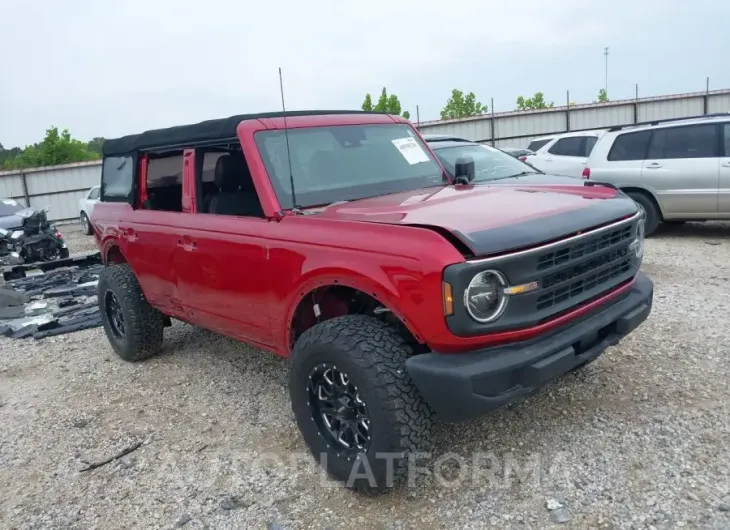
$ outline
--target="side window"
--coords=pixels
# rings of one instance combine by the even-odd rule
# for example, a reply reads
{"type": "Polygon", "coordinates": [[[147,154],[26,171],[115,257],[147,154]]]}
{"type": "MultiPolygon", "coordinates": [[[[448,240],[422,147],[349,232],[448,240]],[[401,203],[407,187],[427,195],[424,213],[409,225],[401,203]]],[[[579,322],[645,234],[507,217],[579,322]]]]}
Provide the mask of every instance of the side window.
{"type": "Polygon", "coordinates": [[[265,217],[247,162],[240,149],[232,148],[228,145],[211,147],[197,150],[196,158],[203,157],[196,172],[196,189],[199,197],[198,204],[198,213],[220,215],[227,215],[245,217],[265,217]]]}
{"type": "Polygon", "coordinates": [[[550,139],[534,140],[528,145],[527,149],[532,151],[535,152],[552,140],[552,138],[548,138],[550,139]]]}
{"type": "Polygon", "coordinates": [[[621,134],[616,137],[607,157],[608,161],[628,161],[643,160],[646,154],[649,141],[651,137],[651,131],[643,131],[639,132],[621,134]]]}
{"type": "Polygon", "coordinates": [[[725,125],[724,123],[724,156],[730,157],[730,123],[726,123],[725,125]]]}
{"type": "Polygon", "coordinates": [[[696,125],[659,129],[653,133],[647,158],[652,159],[710,158],[717,157],[717,127],[714,123],[706,125],[696,125]]]}
{"type": "Polygon", "coordinates": [[[585,138],[584,152],[583,156],[588,157],[589,157],[591,153],[597,142],[598,138],[590,136],[585,138]]]}
{"type": "Polygon", "coordinates": [[[584,137],[570,137],[560,139],[547,151],[554,155],[578,157],[583,156],[584,151],[585,139],[584,137]]]}
{"type": "Polygon", "coordinates": [[[88,194],[88,199],[93,200],[95,200],[99,198],[99,196],[100,188],[96,187],[91,189],[89,195],[88,194]]]}
{"type": "Polygon", "coordinates": [[[134,180],[134,158],[131,156],[111,156],[104,159],[102,167],[102,177],[101,196],[107,201],[123,202],[129,200],[133,188],[134,180]]]}
{"type": "Polygon", "coordinates": [[[146,209],[162,211],[182,212],[182,177],[183,163],[182,152],[173,152],[175,153],[150,154],[148,158],[147,175],[147,200],[143,206],[146,209]]]}

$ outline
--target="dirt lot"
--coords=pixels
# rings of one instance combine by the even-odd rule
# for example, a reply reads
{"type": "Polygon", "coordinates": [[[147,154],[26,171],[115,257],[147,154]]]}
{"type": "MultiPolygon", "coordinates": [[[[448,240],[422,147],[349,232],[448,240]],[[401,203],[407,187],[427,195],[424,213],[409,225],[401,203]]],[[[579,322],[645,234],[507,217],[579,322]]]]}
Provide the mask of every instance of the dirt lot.
{"type": "MultiPolygon", "coordinates": [[[[52,340],[0,341],[0,528],[334,528],[551,528],[730,528],[730,325],[730,224],[692,224],[669,228],[648,242],[644,269],[656,282],[655,304],[652,316],[635,334],[588,367],[553,384],[532,397],[477,422],[439,429],[436,453],[418,464],[433,472],[414,485],[376,498],[358,496],[322,480],[310,463],[289,409],[286,361],[188,325],[176,324],[167,331],[165,354],[141,364],[127,364],[115,358],[100,328],[52,340]],[[83,469],[138,445],[131,453],[97,469],[83,469]]],[[[78,233],[69,235],[73,251],[90,249],[94,241],[78,233]]]]}

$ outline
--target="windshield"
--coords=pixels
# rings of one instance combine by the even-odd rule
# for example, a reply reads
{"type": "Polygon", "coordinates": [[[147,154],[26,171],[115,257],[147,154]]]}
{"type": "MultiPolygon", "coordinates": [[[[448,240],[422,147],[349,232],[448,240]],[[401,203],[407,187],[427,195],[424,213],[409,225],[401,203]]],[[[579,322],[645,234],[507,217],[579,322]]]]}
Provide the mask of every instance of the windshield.
{"type": "Polygon", "coordinates": [[[288,129],[288,138],[291,166],[290,174],[287,152],[287,139],[283,130],[262,131],[255,133],[255,140],[282,208],[293,208],[289,174],[294,180],[297,206],[302,208],[445,184],[441,168],[408,124],[370,124],[365,125],[315,127],[288,129]]]}
{"type": "Polygon", "coordinates": [[[19,211],[27,208],[16,201],[12,199],[4,199],[0,201],[0,217],[8,216],[13,215],[19,211]]]}
{"type": "Polygon", "coordinates": [[[481,182],[505,178],[528,172],[537,172],[534,168],[499,150],[485,145],[463,144],[455,146],[442,148],[434,151],[447,170],[453,175],[457,159],[464,157],[469,157],[473,159],[475,164],[475,177],[473,182],[481,182]]]}

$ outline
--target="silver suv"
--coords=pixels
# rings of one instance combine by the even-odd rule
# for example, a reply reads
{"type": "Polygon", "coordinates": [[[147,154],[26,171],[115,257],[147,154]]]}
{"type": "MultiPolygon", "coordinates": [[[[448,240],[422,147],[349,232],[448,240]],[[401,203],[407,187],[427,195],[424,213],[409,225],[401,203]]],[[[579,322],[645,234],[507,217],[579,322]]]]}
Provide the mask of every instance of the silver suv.
{"type": "Polygon", "coordinates": [[[653,233],[661,222],[676,222],[730,219],[730,114],[716,114],[707,116],[668,120],[613,127],[600,139],[591,153],[583,173],[585,178],[615,185],[633,198],[646,214],[646,235],[653,233]]]}

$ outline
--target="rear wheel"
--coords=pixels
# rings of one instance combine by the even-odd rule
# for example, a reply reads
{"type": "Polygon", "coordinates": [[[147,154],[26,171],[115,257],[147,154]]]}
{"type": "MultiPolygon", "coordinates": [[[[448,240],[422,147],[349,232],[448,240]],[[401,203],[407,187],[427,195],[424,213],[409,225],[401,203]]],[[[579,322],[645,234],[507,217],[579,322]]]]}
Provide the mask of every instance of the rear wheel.
{"type": "Polygon", "coordinates": [[[645,236],[650,236],[656,231],[661,221],[660,213],[653,200],[645,194],[637,192],[629,192],[626,194],[635,201],[641,211],[643,211],[645,215],[645,236]]]}
{"type": "Polygon", "coordinates": [[[82,229],[85,235],[91,235],[93,232],[89,219],[86,213],[85,212],[81,212],[80,216],[80,220],[82,227],[82,229]]]}
{"type": "Polygon", "coordinates": [[[346,487],[362,491],[378,491],[397,485],[406,477],[409,454],[427,450],[430,444],[432,414],[405,370],[405,362],[412,350],[388,324],[364,315],[347,315],[326,321],[311,328],[301,335],[294,348],[290,378],[290,391],[293,411],[301,433],[311,452],[332,478],[345,483],[346,487]]]}
{"type": "Polygon", "coordinates": [[[145,360],[159,352],[162,345],[165,322],[164,315],[149,305],[144,296],[135,275],[128,264],[118,264],[105,267],[99,276],[98,289],[98,300],[102,323],[110,344],[119,357],[130,362],[145,360]]]}

